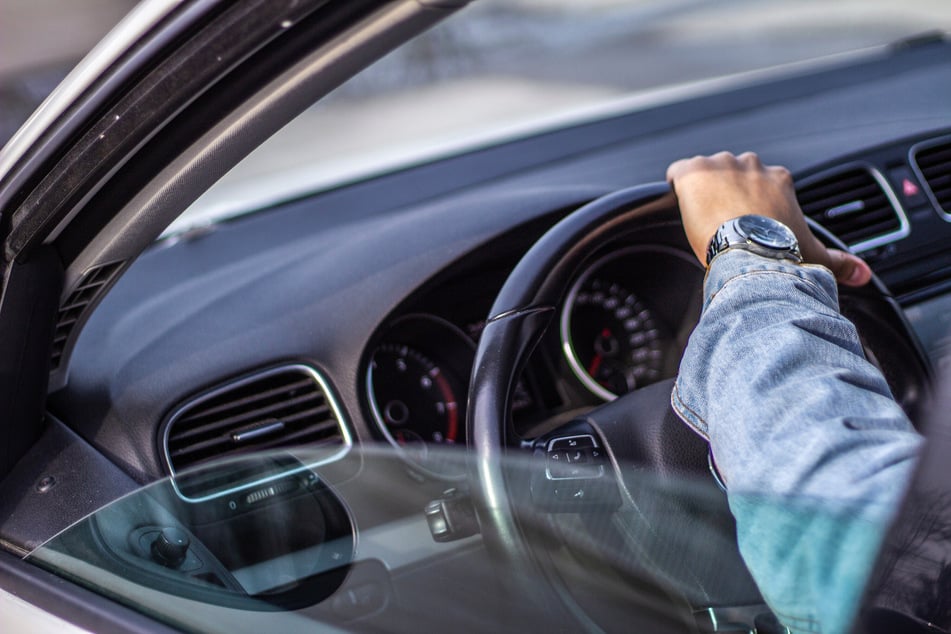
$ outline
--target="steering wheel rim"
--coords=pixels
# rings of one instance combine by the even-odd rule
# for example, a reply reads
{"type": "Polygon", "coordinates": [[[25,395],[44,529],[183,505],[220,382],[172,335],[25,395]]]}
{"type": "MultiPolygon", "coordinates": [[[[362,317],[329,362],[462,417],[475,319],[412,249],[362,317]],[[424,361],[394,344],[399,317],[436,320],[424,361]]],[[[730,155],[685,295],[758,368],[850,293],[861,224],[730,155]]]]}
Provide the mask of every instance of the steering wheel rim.
{"type": "MultiPolygon", "coordinates": [[[[583,206],[550,229],[525,255],[509,276],[497,297],[480,339],[470,385],[467,425],[469,445],[474,454],[470,462],[472,493],[486,547],[509,577],[501,580],[529,601],[559,611],[585,629],[601,629],[552,575],[552,568],[542,563],[524,536],[506,478],[503,454],[515,440],[509,407],[522,367],[552,321],[573,277],[608,241],[622,236],[640,225],[639,221],[667,220],[660,214],[676,210],[674,194],[666,183],[651,183],[612,193],[583,206]]],[[[682,631],[684,624],[681,620],[658,631],[682,631]]],[[[650,621],[653,630],[657,630],[658,622],[650,621]]]]}
{"type": "Polygon", "coordinates": [[[530,558],[524,548],[509,497],[502,465],[502,452],[511,439],[506,437],[511,429],[510,404],[520,370],[552,320],[571,278],[604,241],[605,237],[636,220],[675,206],[673,193],[668,183],[652,183],[615,192],[587,204],[555,225],[525,254],[506,280],[491,309],[477,349],[470,385],[467,421],[467,437],[474,454],[471,474],[476,485],[474,498],[487,547],[504,556],[513,556],[519,564],[530,558]]]}

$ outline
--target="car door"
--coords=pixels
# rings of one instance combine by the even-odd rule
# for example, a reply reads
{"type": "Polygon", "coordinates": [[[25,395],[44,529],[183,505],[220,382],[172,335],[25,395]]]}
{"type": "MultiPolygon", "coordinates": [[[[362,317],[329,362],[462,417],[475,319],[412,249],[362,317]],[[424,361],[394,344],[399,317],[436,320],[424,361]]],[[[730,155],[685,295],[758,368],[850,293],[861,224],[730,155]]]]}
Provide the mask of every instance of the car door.
{"type": "MultiPolygon", "coordinates": [[[[141,3],[75,70],[0,153],[0,230],[3,276],[0,310],[0,399],[5,437],[0,454],[0,479],[18,463],[35,459],[31,451],[43,431],[46,393],[68,382],[70,351],[86,319],[117,278],[180,212],[243,156],[304,108],[395,46],[461,7],[466,2],[418,0],[369,1],[287,0],[154,0],[141,3]]],[[[40,608],[87,627],[137,629],[154,625],[80,590],[56,581],[5,552],[0,577],[5,588],[40,608]]],[[[64,488],[45,502],[78,518],[96,508],[96,495],[78,507],[64,488]]],[[[35,517],[40,534],[44,519],[35,517]]]]}

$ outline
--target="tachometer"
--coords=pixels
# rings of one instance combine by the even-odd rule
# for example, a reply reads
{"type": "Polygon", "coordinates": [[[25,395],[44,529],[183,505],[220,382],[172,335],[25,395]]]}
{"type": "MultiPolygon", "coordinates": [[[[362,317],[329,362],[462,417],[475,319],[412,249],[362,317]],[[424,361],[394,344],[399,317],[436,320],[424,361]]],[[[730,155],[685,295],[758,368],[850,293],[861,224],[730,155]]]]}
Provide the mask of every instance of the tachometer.
{"type": "Polygon", "coordinates": [[[646,303],[631,287],[631,270],[623,265],[631,251],[622,251],[603,258],[590,267],[570,289],[561,318],[561,341],[566,358],[573,372],[585,387],[601,398],[609,400],[662,378],[668,341],[665,326],[646,303]]]}

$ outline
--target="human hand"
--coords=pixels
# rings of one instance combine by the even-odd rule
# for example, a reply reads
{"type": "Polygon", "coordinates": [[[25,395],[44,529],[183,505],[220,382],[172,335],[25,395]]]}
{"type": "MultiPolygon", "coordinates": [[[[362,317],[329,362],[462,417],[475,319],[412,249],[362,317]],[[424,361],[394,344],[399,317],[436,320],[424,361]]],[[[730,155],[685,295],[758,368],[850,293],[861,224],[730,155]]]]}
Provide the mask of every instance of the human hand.
{"type": "Polygon", "coordinates": [[[849,286],[862,286],[871,279],[871,269],[865,261],[856,256],[839,250],[826,248],[811,232],[796,198],[791,175],[786,168],[778,166],[764,166],[755,153],[746,153],[736,156],[726,151],[712,156],[679,160],[670,165],[667,171],[667,179],[677,195],[684,227],[690,246],[702,264],[706,264],[706,251],[712,237],[723,222],[747,214],[756,214],[773,218],[783,223],[795,233],[804,262],[822,265],[830,269],[840,283],[849,286]]]}

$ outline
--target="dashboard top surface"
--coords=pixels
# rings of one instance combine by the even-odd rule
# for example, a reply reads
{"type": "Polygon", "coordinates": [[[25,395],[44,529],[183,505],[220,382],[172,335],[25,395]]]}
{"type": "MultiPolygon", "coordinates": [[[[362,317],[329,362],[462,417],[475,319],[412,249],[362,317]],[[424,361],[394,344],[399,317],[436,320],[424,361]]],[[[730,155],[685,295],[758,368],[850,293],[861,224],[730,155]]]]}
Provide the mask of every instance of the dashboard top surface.
{"type": "MultiPolygon", "coordinates": [[[[484,314],[504,275],[536,238],[567,212],[602,194],[633,184],[662,180],[667,163],[677,158],[722,150],[758,152],[766,163],[786,164],[799,177],[862,158],[886,170],[917,141],[940,136],[951,128],[951,65],[947,43],[936,42],[813,74],[802,74],[516,141],[345,187],[219,225],[210,232],[159,243],[142,255],[106,297],[86,326],[74,352],[67,386],[51,396],[50,409],[136,479],[147,482],[164,474],[156,433],[178,403],[231,378],[278,363],[305,362],[326,373],[360,441],[380,437],[366,408],[365,380],[368,357],[392,320],[410,312],[437,312],[462,307],[471,315],[484,314]]],[[[951,227],[932,212],[914,214],[909,246],[949,235],[951,227]]],[[[900,242],[895,249],[867,254],[882,274],[906,257],[900,242]]],[[[662,237],[668,247],[683,249],[682,238],[673,230],[662,237]]]]}

